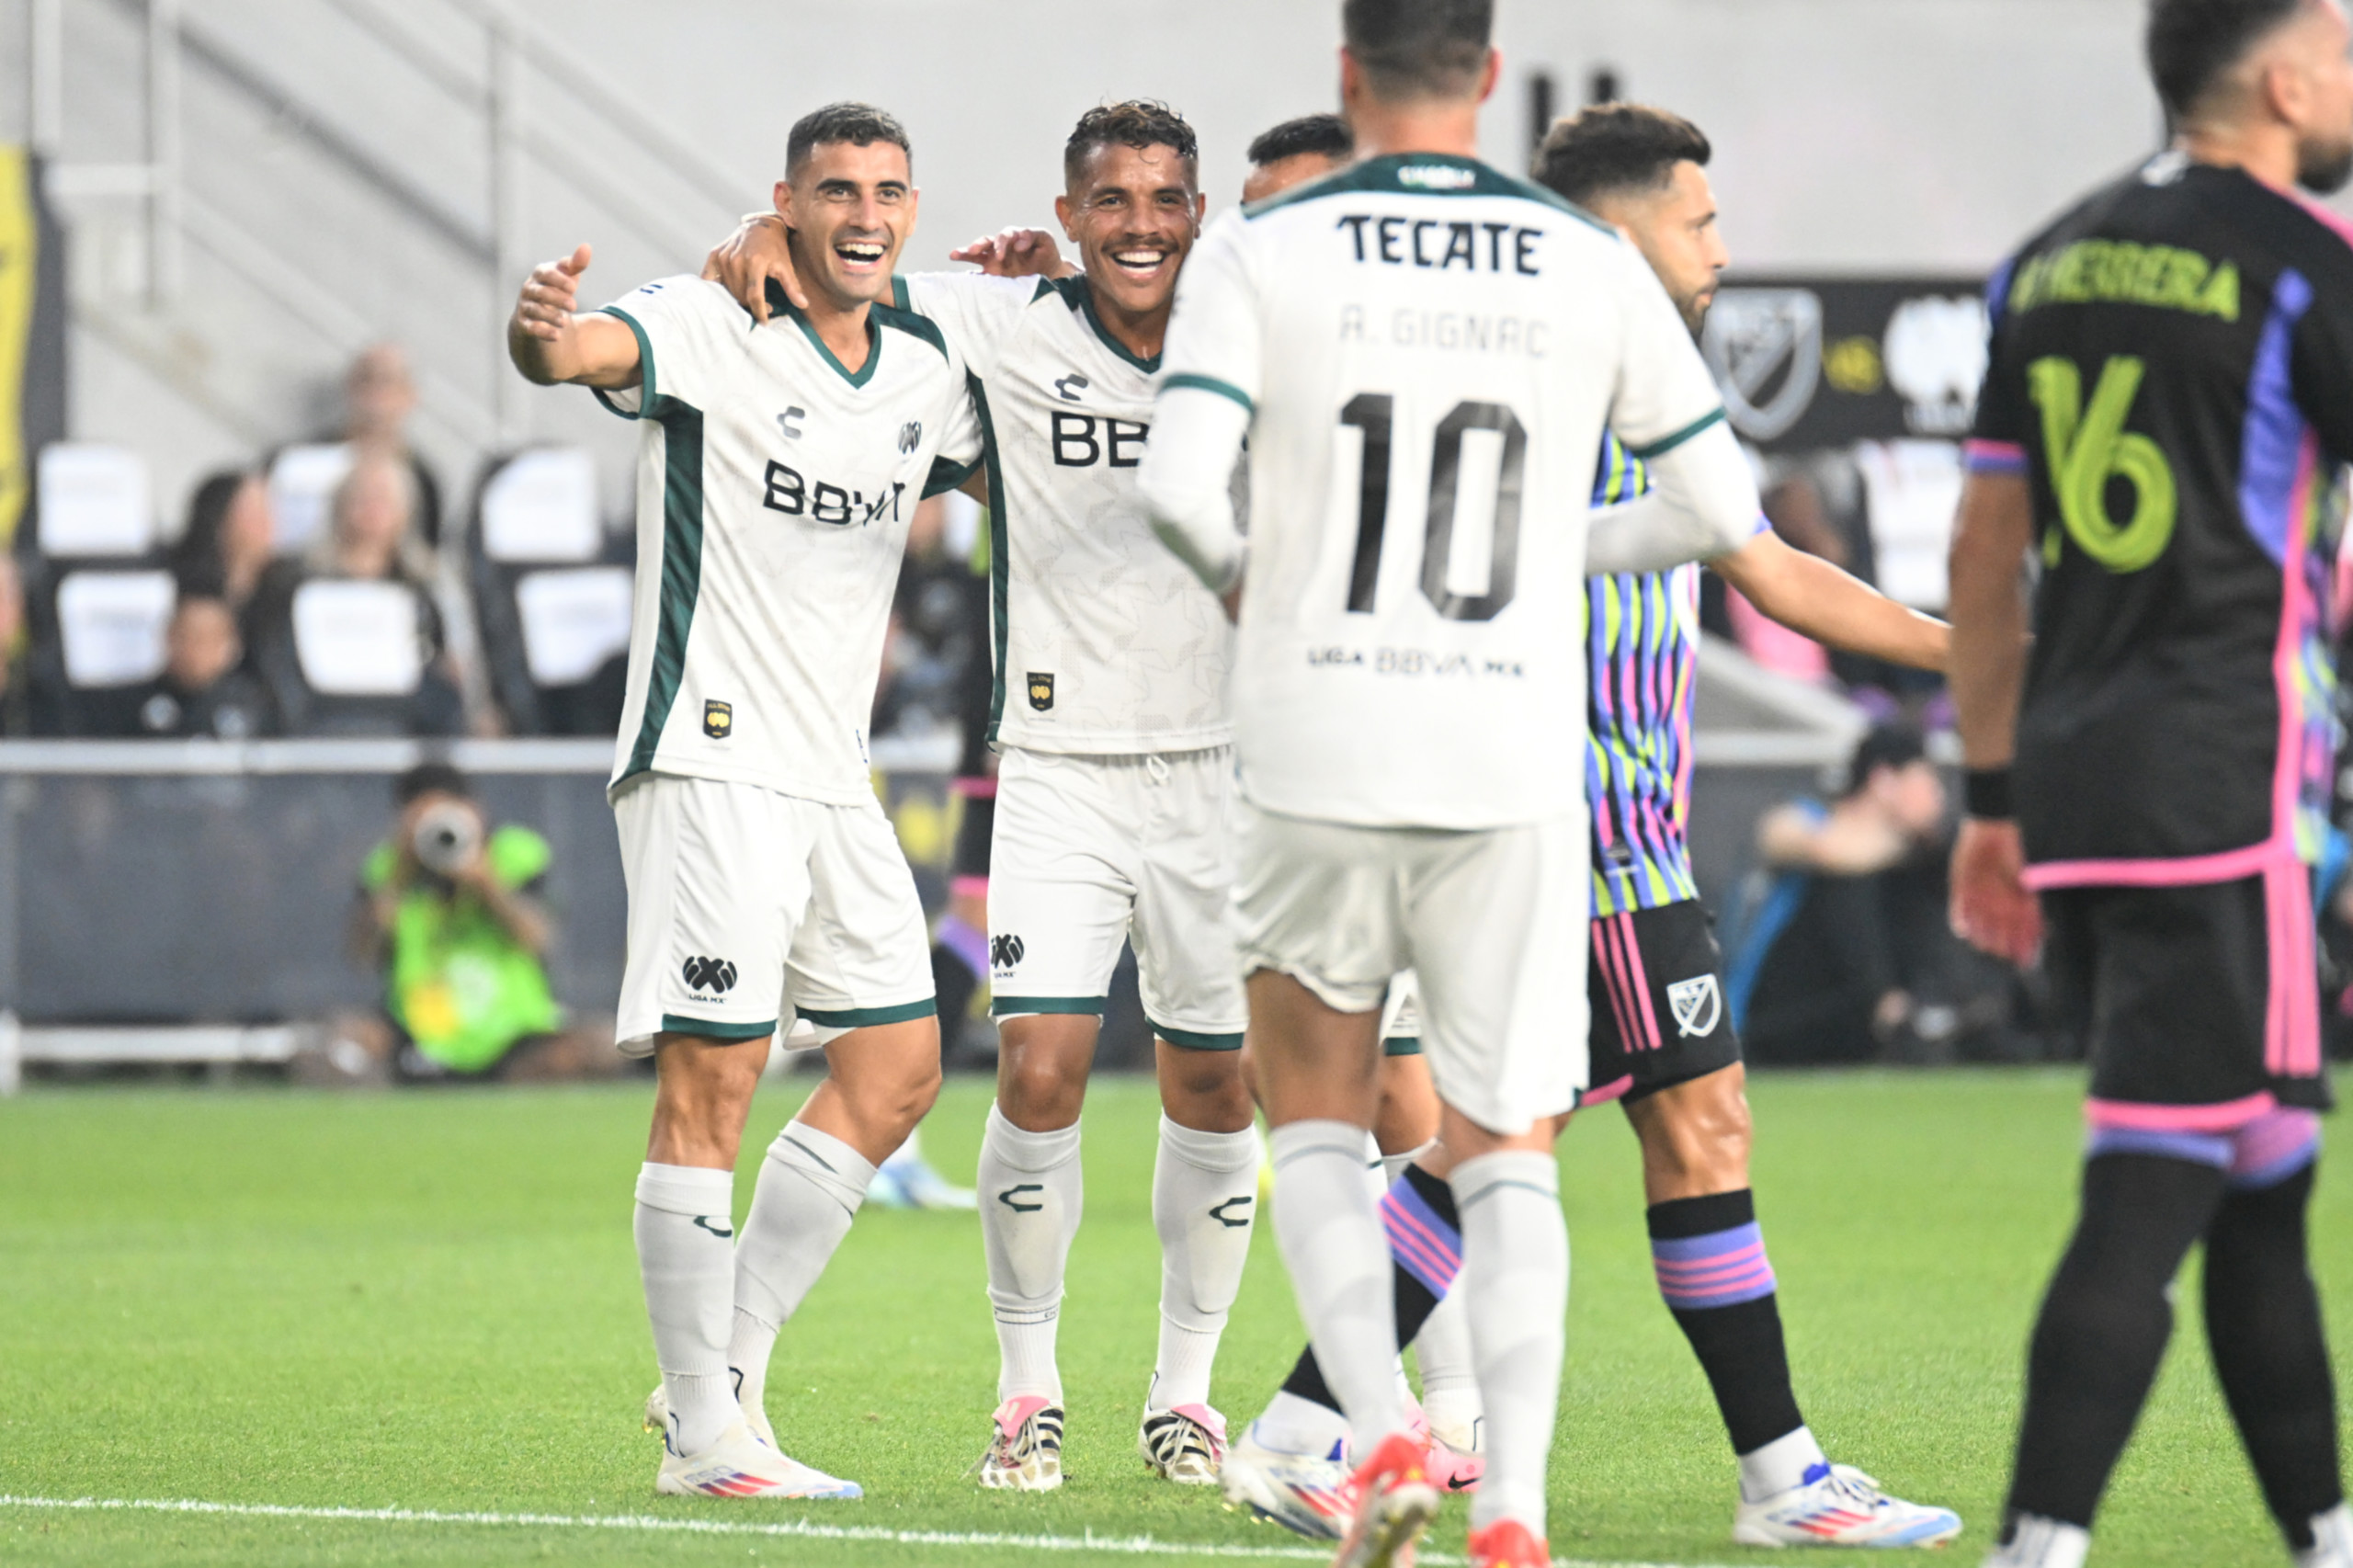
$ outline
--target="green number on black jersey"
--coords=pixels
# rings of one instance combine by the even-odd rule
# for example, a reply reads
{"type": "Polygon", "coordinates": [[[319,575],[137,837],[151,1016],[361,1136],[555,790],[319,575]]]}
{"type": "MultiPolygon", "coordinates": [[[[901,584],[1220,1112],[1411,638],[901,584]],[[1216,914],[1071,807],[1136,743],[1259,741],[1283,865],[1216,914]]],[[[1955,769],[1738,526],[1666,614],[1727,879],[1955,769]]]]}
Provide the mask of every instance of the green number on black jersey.
{"type": "MultiPolygon", "coordinates": [[[[2078,366],[2062,356],[2036,359],[2028,369],[2029,390],[2040,413],[2047,466],[2065,529],[2086,553],[2112,574],[2143,570],[2163,554],[2172,537],[2177,517],[2177,494],[2172,469],[2161,449],[2149,437],[2122,428],[2142,383],[2146,366],[2139,357],[2117,356],[2107,360],[2086,410],[2078,366]],[[2107,490],[2111,478],[2129,482],[2134,496],[2130,518],[2119,524],[2109,512],[2107,490]]],[[[2056,564],[2057,539],[2045,540],[2045,560],[2056,564]]]]}

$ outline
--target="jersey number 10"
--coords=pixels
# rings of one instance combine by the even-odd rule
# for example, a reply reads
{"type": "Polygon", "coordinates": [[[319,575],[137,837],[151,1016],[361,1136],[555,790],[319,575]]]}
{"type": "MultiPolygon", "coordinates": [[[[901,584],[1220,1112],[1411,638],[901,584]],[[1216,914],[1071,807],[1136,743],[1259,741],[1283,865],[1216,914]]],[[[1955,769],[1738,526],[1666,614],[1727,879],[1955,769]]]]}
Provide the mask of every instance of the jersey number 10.
{"type": "MultiPolygon", "coordinates": [[[[1497,403],[1459,402],[1436,426],[1430,467],[1420,589],[1442,619],[1483,622],[1498,615],[1514,598],[1527,441],[1526,429],[1509,408],[1497,403]],[[1461,483],[1460,467],[1465,432],[1488,429],[1501,434],[1503,451],[1495,500],[1487,592],[1474,597],[1450,592],[1448,583],[1461,483]]],[[[1394,397],[1390,393],[1358,393],[1342,409],[1340,423],[1362,432],[1358,523],[1347,607],[1349,613],[1373,612],[1390,499],[1394,397]]]]}

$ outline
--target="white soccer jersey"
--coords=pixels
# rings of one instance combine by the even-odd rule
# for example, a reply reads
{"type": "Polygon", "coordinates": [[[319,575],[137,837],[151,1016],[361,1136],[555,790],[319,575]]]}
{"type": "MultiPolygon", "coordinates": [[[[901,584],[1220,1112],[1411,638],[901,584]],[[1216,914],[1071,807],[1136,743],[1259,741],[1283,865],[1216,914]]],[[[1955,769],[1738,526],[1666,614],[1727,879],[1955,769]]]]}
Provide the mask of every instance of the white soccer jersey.
{"type": "MultiPolygon", "coordinates": [[[[1212,223],[1180,278],[1163,387],[1219,393],[1251,412],[1249,553],[1233,698],[1243,789],[1254,805],[1279,813],[1364,825],[1478,829],[1537,821],[1574,808],[1584,748],[1583,534],[1605,425],[1641,457],[1665,453],[1722,419],[1721,401],[1690,337],[1649,267],[1615,232],[1543,190],[1467,158],[1419,153],[1376,158],[1212,223]]],[[[1195,453],[1170,446],[1154,456],[1179,486],[1195,453]]]]}
{"type": "Polygon", "coordinates": [[[643,374],[639,388],[597,393],[615,413],[645,421],[639,464],[636,607],[613,787],[647,771],[747,782],[820,802],[850,804],[872,798],[866,735],[905,536],[917,500],[968,476],[981,451],[963,367],[931,322],[889,305],[871,308],[866,362],[851,374],[792,311],[759,326],[718,284],[681,276],[653,282],[605,308],[636,333],[643,374]]]}
{"type": "Polygon", "coordinates": [[[1011,280],[941,272],[905,278],[912,308],[937,320],[975,376],[982,428],[990,451],[994,670],[989,740],[1040,752],[1103,755],[1188,751],[1224,744],[1232,738],[1224,690],[1233,635],[1217,598],[1153,535],[1134,483],[1149,430],[1159,361],[1140,359],[1108,333],[1096,314],[1086,279],[1011,280]]]}

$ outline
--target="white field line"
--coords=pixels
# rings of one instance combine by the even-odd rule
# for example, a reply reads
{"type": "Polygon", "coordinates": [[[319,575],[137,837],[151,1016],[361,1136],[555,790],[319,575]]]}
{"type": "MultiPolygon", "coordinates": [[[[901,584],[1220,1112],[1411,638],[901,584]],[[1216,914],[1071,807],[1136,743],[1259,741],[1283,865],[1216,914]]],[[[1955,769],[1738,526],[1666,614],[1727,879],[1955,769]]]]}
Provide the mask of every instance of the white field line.
{"type": "MultiPolygon", "coordinates": [[[[571,1515],[307,1506],[176,1499],[74,1499],[0,1494],[0,1507],[89,1512],[121,1511],[358,1523],[412,1524],[563,1529],[607,1529],[673,1534],[772,1538],[1152,1557],[1188,1557],[1326,1562],[1330,1549],[1296,1546],[1175,1542],[1151,1537],[1068,1536],[912,1530],[817,1524],[805,1519],[768,1522],[622,1515],[571,1515]]],[[[1673,1568],[1677,1565],[1554,1559],[1553,1568],[1673,1568]]],[[[1418,1560],[1433,1568],[1463,1568],[1463,1558],[1430,1552],[1418,1560]]]]}

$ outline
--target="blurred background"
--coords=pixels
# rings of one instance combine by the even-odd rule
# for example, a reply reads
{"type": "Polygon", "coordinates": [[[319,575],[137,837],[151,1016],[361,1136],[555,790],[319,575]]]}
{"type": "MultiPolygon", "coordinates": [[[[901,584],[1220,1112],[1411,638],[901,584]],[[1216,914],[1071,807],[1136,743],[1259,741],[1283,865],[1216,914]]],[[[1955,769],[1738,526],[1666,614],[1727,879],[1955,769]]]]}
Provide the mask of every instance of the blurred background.
{"type": "MultiPolygon", "coordinates": [[[[622,956],[621,881],[603,792],[631,608],[632,432],[578,392],[533,390],[507,369],[500,327],[531,264],[591,241],[590,299],[699,266],[741,212],[767,206],[790,122],[824,100],[868,97],[908,124],[924,207],[906,269],[942,265],[949,246],[1007,224],[1049,225],[1068,126],[1104,99],[1163,97],[1198,127],[1212,210],[1236,199],[1246,142],[1277,120],[1336,105],[1337,9],[1329,0],[860,1],[855,5],[555,0],[4,0],[1,13],[0,335],[0,1092],[31,1080],[169,1072],[341,1082],[598,1073],[622,956]]],[[[1959,453],[1984,356],[1984,274],[2062,203],[2154,148],[2159,117],[2138,60],[2138,0],[1504,0],[1505,77],[1482,126],[1488,158],[1517,169],[1552,117],[1616,97],[1661,104],[1705,129],[1734,269],[1703,343],[1783,534],[1923,609],[1939,610],[1959,453]]],[[[1834,656],[1773,627],[1710,581],[1692,839],[1738,975],[1769,969],[1788,915],[1822,892],[1799,828],[1830,812],[1881,812],[1910,847],[1823,929],[1877,933],[1869,961],[1835,974],[1842,937],[1793,984],[1865,987],[1866,1033],[1772,1060],[2037,1060],[2063,1050],[2040,1030],[2033,986],[1972,960],[1941,933],[1943,699],[1938,682],[1834,656]]],[[[877,777],[931,906],[946,905],[969,681],[986,647],[978,514],[954,497],[927,509],[914,544],[875,721],[877,777]]],[[[985,1068],[993,1044],[982,991],[947,1032],[952,1064],[985,1068]]],[[[1103,1044],[1107,1065],[1145,1059],[1131,980],[1103,1044]]]]}

